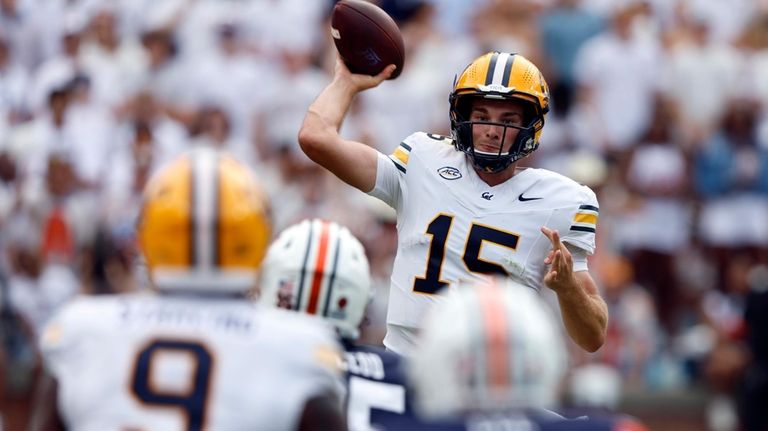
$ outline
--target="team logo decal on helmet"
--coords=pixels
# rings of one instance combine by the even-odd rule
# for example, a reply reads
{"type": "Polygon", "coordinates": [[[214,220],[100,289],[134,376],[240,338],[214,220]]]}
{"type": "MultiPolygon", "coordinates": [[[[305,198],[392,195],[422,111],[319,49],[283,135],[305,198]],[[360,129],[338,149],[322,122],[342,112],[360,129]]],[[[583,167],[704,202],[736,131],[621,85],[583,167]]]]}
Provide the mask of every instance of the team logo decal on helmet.
{"type": "Polygon", "coordinates": [[[280,280],[278,289],[277,294],[277,302],[276,304],[278,308],[289,309],[293,309],[294,299],[294,285],[292,281],[288,280],[280,280]]]}
{"type": "Polygon", "coordinates": [[[535,65],[519,54],[496,52],[490,52],[476,59],[465,68],[455,81],[453,90],[449,98],[452,136],[454,144],[458,150],[467,154],[475,167],[486,172],[500,172],[516,161],[528,155],[538,147],[546,115],[549,110],[549,90],[543,76],[535,65]],[[505,132],[510,128],[518,129],[518,133],[510,148],[505,153],[503,140],[497,153],[480,152],[474,148],[472,129],[477,122],[468,121],[472,102],[478,98],[483,98],[499,100],[513,100],[525,103],[527,117],[523,126],[516,126],[500,123],[481,123],[503,127],[505,132]]]}

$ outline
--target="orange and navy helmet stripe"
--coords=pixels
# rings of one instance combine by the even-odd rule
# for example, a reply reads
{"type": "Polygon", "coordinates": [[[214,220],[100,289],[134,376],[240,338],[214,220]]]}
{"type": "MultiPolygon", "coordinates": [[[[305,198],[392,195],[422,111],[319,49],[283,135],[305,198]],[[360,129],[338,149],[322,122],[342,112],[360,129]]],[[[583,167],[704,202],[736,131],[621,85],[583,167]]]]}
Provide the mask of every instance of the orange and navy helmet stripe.
{"type": "Polygon", "coordinates": [[[293,307],[297,310],[303,310],[309,314],[318,314],[318,310],[322,310],[322,315],[327,315],[330,306],[330,302],[333,292],[341,244],[341,236],[338,228],[329,222],[320,220],[313,220],[309,222],[309,232],[303,259],[296,300],[293,307]]]}
{"type": "Polygon", "coordinates": [[[318,301],[322,283],[325,273],[324,269],[326,264],[330,231],[330,225],[326,222],[321,222],[320,229],[320,233],[318,243],[318,249],[315,264],[314,266],[315,270],[311,286],[311,290],[307,310],[309,314],[316,314],[318,301]]]}
{"type": "Polygon", "coordinates": [[[478,298],[483,324],[486,359],[487,383],[490,388],[506,387],[510,381],[510,374],[511,362],[509,345],[510,335],[508,317],[505,310],[504,300],[500,295],[499,287],[494,280],[488,285],[478,287],[476,291],[478,298]]]}
{"type": "Polygon", "coordinates": [[[310,221],[310,228],[301,268],[302,268],[300,275],[296,302],[294,306],[294,310],[299,310],[303,296],[303,292],[304,288],[305,280],[307,276],[310,269],[309,264],[309,258],[312,247],[314,233],[312,228],[313,224],[310,221]]]}
{"type": "Polygon", "coordinates": [[[326,296],[325,305],[323,311],[323,315],[327,317],[335,283],[336,276],[338,265],[339,257],[341,246],[341,237],[337,231],[336,246],[330,275],[328,285],[326,296]]]}

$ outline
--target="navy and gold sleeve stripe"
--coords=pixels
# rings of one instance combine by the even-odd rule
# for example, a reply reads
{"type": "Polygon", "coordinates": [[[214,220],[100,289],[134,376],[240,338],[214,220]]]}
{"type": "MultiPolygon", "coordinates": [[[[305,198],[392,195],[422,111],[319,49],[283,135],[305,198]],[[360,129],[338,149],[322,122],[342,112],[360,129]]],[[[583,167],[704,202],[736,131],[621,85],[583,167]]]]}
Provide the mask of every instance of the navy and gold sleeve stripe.
{"type": "Polygon", "coordinates": [[[393,162],[399,171],[406,174],[407,166],[411,150],[410,146],[403,142],[394,150],[394,151],[389,157],[393,162]]]}
{"type": "Polygon", "coordinates": [[[570,228],[571,231],[578,231],[595,233],[599,215],[599,211],[598,207],[590,205],[581,205],[572,220],[572,224],[570,228]]]}

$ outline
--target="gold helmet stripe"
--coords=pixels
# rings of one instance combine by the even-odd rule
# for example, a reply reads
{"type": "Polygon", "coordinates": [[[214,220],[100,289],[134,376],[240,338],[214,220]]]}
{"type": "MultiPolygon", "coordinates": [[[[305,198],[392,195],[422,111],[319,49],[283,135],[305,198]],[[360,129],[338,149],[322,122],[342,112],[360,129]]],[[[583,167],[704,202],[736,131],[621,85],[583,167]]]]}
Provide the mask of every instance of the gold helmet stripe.
{"type": "Polygon", "coordinates": [[[191,223],[193,239],[190,243],[192,248],[191,255],[193,264],[204,271],[212,269],[218,265],[219,257],[219,232],[220,224],[218,194],[219,181],[218,162],[218,154],[212,149],[205,148],[193,153],[192,162],[192,171],[191,210],[192,218],[191,223]]]}

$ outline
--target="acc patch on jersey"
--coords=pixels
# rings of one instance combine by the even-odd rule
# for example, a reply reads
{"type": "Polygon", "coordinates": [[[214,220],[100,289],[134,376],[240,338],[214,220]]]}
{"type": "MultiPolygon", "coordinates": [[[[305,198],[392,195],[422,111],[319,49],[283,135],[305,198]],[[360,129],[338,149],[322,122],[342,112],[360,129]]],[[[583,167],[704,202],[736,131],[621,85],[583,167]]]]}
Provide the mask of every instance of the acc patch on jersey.
{"type": "Polygon", "coordinates": [[[461,178],[462,176],[461,172],[456,168],[449,166],[445,166],[437,170],[439,174],[443,179],[449,180],[455,180],[461,178]]]}

